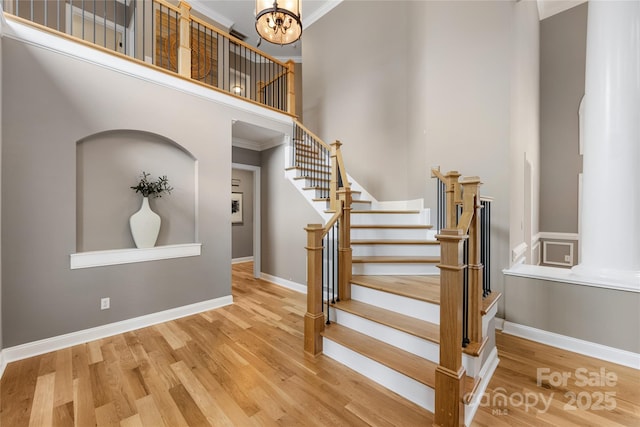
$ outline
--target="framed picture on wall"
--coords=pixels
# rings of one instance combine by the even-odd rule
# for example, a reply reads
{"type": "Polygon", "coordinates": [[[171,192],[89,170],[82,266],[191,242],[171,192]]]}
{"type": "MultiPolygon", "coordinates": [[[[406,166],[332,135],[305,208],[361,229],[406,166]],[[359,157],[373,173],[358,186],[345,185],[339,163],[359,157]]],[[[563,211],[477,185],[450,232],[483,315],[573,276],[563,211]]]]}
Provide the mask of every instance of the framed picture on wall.
{"type": "Polygon", "coordinates": [[[233,192],[231,200],[231,212],[232,224],[243,224],[243,193],[239,192],[233,192]]]}

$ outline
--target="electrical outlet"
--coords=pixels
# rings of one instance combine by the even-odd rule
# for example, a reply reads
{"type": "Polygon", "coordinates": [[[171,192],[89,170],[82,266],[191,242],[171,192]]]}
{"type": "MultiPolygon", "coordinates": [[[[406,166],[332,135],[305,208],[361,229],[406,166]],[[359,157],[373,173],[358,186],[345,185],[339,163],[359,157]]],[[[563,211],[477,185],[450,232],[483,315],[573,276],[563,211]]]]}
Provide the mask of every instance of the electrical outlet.
{"type": "Polygon", "coordinates": [[[572,262],[572,258],[571,255],[565,255],[565,262],[570,263],[572,262]]]}
{"type": "Polygon", "coordinates": [[[102,298],[100,302],[101,303],[100,306],[101,310],[105,310],[110,308],[110,298],[108,297],[106,298],[102,298]]]}

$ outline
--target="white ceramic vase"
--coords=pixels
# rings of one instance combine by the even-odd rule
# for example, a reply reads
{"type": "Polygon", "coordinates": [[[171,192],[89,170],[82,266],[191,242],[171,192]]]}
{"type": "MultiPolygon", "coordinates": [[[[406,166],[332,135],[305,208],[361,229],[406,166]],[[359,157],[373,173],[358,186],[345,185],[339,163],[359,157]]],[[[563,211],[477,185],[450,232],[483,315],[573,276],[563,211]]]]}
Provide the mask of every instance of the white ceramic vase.
{"type": "Polygon", "coordinates": [[[130,218],[129,222],[133,238],[137,248],[149,248],[154,247],[159,233],[161,222],[161,217],[150,209],[148,197],[143,197],[142,204],[140,210],[133,214],[130,218]]]}

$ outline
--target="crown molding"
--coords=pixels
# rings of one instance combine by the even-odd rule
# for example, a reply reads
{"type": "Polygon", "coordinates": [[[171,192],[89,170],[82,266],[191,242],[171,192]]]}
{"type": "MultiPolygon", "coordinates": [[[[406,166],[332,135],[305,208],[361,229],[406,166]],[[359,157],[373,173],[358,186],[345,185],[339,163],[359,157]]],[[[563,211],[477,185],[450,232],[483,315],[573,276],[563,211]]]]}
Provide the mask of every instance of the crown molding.
{"type": "Polygon", "coordinates": [[[341,3],[344,0],[328,0],[320,7],[310,14],[305,17],[304,13],[302,18],[303,30],[309,27],[341,3]]]}
{"type": "Polygon", "coordinates": [[[228,29],[229,29],[233,26],[234,22],[225,16],[221,14],[209,6],[206,1],[202,0],[190,0],[189,2],[193,9],[201,13],[214,20],[228,29]]]}
{"type": "Polygon", "coordinates": [[[567,10],[583,3],[587,2],[587,0],[537,0],[537,3],[539,15],[539,19],[542,20],[567,10]]]}

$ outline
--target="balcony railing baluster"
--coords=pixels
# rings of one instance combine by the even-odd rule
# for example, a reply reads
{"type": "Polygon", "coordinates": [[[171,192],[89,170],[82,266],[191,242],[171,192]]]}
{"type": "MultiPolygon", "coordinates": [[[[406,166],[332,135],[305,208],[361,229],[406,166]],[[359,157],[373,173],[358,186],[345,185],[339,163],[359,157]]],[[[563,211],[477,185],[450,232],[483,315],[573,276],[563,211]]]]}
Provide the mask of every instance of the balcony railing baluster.
{"type": "Polygon", "coordinates": [[[156,66],[192,79],[211,87],[292,115],[293,111],[288,111],[289,84],[288,79],[294,78],[289,65],[269,56],[203,20],[191,15],[189,5],[182,1],[178,7],[165,0],[49,0],[43,1],[1,0],[5,11],[18,17],[99,46],[156,66]],[[190,64],[179,64],[190,56],[190,64]],[[147,43],[149,37],[151,51],[149,54],[147,43]],[[186,27],[180,22],[189,22],[186,27]]]}

